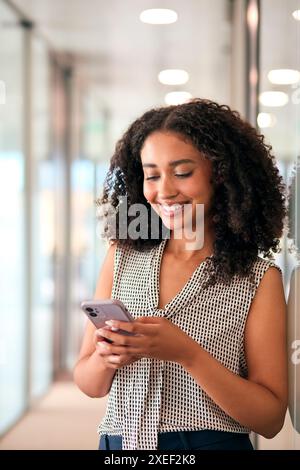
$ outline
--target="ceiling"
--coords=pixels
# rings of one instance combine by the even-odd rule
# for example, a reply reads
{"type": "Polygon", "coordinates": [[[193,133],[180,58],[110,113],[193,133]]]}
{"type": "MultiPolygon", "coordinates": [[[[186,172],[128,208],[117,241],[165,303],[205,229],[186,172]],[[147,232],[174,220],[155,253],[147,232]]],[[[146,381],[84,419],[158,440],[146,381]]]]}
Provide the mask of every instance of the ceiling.
{"type": "Polygon", "coordinates": [[[289,98],[288,104],[283,107],[271,108],[261,106],[260,111],[271,113],[276,118],[276,125],[270,128],[262,129],[267,139],[273,145],[274,153],[278,158],[285,160],[293,161],[300,152],[300,83],[293,85],[274,85],[269,82],[267,75],[270,70],[281,68],[292,68],[300,71],[300,21],[295,21],[292,16],[292,12],[300,8],[300,4],[299,0],[262,0],[261,6],[260,47],[260,91],[282,91],[288,94],[289,98]]]}
{"type": "Polygon", "coordinates": [[[184,68],[190,75],[190,79],[186,87],[175,87],[191,92],[193,96],[204,96],[228,103],[229,96],[230,36],[231,27],[227,0],[218,0],[218,7],[210,0],[174,0],[170,1],[128,0],[87,0],[14,0],[13,3],[34,20],[37,28],[56,50],[68,52],[76,55],[82,71],[95,82],[109,100],[110,106],[120,114],[125,113],[128,117],[128,109],[133,113],[143,108],[163,103],[164,94],[168,91],[172,91],[174,87],[162,85],[157,80],[157,73],[164,68],[184,68]],[[139,19],[139,15],[144,9],[153,7],[170,7],[178,12],[178,21],[170,25],[144,25],[139,19]]]}

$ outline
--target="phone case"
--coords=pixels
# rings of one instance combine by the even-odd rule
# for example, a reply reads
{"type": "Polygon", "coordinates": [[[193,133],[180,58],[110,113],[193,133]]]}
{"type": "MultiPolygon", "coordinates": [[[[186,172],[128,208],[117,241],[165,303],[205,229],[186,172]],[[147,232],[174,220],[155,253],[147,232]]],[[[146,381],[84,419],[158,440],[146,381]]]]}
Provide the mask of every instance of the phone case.
{"type": "MultiPolygon", "coordinates": [[[[124,304],[120,301],[116,299],[109,299],[107,300],[94,300],[84,301],[81,303],[81,307],[84,312],[96,327],[97,329],[105,327],[109,327],[104,323],[109,320],[129,321],[133,321],[133,318],[128,311],[124,304]]],[[[129,335],[134,335],[126,331],[119,329],[121,330],[116,331],[120,334],[129,335]]]]}

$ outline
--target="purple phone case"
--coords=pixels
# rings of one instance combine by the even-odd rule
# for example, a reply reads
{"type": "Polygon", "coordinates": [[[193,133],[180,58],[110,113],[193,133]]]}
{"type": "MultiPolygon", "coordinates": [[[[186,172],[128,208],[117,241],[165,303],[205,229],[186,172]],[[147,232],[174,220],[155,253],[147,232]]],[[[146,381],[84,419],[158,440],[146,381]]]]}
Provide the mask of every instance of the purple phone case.
{"type": "MultiPolygon", "coordinates": [[[[116,299],[109,299],[107,300],[94,300],[84,301],[81,303],[81,307],[84,312],[90,320],[95,325],[97,329],[106,327],[110,328],[104,323],[109,320],[130,321],[134,320],[123,303],[116,299]]],[[[117,333],[131,336],[133,334],[126,331],[119,329],[117,333]]]]}

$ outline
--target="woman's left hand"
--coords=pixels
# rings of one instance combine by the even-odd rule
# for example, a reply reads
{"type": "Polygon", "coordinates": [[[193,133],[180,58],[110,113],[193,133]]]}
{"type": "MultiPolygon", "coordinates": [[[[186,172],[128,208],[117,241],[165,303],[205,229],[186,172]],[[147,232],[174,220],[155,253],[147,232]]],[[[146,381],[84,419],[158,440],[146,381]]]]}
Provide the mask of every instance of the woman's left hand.
{"type": "Polygon", "coordinates": [[[138,336],[127,336],[105,329],[101,329],[101,335],[115,343],[108,345],[112,354],[120,355],[126,352],[138,357],[148,357],[168,361],[176,362],[182,364],[188,357],[192,355],[195,347],[199,345],[194,340],[178,327],[166,318],[156,317],[140,317],[132,322],[110,321],[106,323],[108,326],[133,333],[138,336]]]}

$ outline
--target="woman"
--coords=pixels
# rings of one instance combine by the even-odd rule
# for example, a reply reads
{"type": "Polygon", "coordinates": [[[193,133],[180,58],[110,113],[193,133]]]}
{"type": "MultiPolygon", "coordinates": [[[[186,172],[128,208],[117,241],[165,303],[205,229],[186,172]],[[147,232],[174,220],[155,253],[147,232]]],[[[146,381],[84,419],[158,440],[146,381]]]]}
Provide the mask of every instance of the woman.
{"type": "MultiPolygon", "coordinates": [[[[250,430],[272,439],[282,428],[287,407],[286,308],[280,269],[272,262],[257,255],[272,256],[271,250],[277,252],[285,215],[285,196],[282,181],[269,148],[255,130],[228,107],[206,100],[196,99],[184,104],[150,110],[132,124],[117,145],[111,163],[100,205],[111,204],[117,211],[116,233],[112,234],[112,217],[107,217],[106,232],[112,242],[101,271],[94,298],[117,298],[124,303],[135,319],[132,323],[109,323],[105,329],[95,330],[92,324],[88,324],[74,375],[75,381],[84,393],[92,397],[109,396],[106,414],[99,428],[101,449],[253,449],[248,435],[250,430]],[[128,208],[137,203],[146,205],[149,218],[157,214],[161,223],[158,238],[152,237],[149,229],[146,236],[123,237],[124,222],[121,218],[121,196],[126,198],[128,208]],[[118,328],[134,333],[131,337],[118,334],[118,328]],[[204,218],[198,217],[197,209],[204,207],[204,218]],[[169,237],[163,237],[163,229],[168,229],[169,237]],[[187,206],[187,218],[182,207],[187,206]]],[[[132,215],[127,215],[127,227],[132,221],[132,215]]]]}

